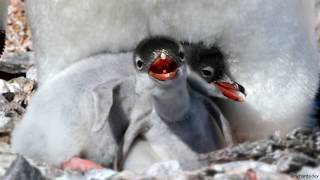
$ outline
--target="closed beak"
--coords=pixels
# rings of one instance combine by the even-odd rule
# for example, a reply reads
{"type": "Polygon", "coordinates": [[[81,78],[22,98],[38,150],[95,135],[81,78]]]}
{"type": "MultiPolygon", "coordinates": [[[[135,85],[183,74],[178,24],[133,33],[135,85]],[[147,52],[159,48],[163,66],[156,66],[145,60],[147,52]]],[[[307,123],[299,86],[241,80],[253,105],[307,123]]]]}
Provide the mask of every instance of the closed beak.
{"type": "Polygon", "coordinates": [[[246,97],[246,95],[245,88],[241,85],[237,83],[232,81],[228,81],[218,80],[218,81],[211,82],[221,91],[224,96],[230,99],[235,101],[244,102],[246,97]]]}

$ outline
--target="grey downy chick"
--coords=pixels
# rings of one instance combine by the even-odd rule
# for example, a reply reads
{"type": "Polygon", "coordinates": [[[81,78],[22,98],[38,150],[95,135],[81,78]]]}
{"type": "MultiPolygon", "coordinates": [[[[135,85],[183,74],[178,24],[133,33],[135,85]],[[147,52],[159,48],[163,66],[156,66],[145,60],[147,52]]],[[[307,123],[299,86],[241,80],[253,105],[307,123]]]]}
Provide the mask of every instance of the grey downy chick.
{"type": "Polygon", "coordinates": [[[135,86],[135,71],[130,60],[132,59],[132,53],[124,53],[122,54],[102,54],[91,57],[72,65],[67,69],[58,74],[50,81],[42,84],[33,98],[25,116],[13,131],[12,140],[12,149],[16,152],[36,160],[44,161],[53,165],[60,166],[74,157],[84,158],[103,165],[111,167],[118,150],[118,146],[128,125],[129,121],[126,114],[130,112],[135,100],[135,93],[133,89],[135,86]]]}
{"type": "Polygon", "coordinates": [[[226,63],[226,56],[218,47],[214,46],[208,47],[200,43],[194,44],[184,43],[184,48],[187,49],[187,62],[191,70],[188,79],[190,85],[194,88],[203,93],[213,97],[227,98],[234,101],[244,102],[247,94],[244,87],[240,84],[236,82],[230,72],[226,63]],[[192,73],[195,73],[199,76],[193,76],[192,73]],[[204,80],[205,82],[201,81],[204,80]]]}
{"type": "MultiPolygon", "coordinates": [[[[152,110],[151,103],[143,99],[151,100],[147,95],[154,84],[145,72],[137,74],[137,76],[131,61],[132,57],[132,53],[126,53],[124,54],[101,54],[87,58],[71,66],[60,73],[50,81],[43,84],[38,90],[31,103],[23,120],[13,132],[12,147],[14,151],[35,159],[44,161],[59,166],[66,161],[75,156],[88,159],[97,163],[107,166],[112,165],[117,153],[120,142],[122,142],[123,135],[129,124],[129,113],[134,114],[140,117],[145,117],[152,110]],[[59,98],[62,94],[64,98],[59,98]],[[136,75],[139,80],[136,81],[136,75]],[[135,101],[136,98],[141,100],[135,101]],[[131,113],[131,109],[135,110],[131,113]]],[[[196,81],[188,81],[188,84],[194,85],[198,82],[196,81]]],[[[131,117],[130,119],[137,119],[137,117],[131,117]]]]}
{"type": "Polygon", "coordinates": [[[170,38],[161,36],[157,36],[143,40],[137,47],[134,53],[134,64],[139,74],[146,75],[151,79],[155,86],[150,93],[146,93],[144,98],[141,98],[137,104],[142,104],[134,108],[139,109],[149,103],[150,107],[149,113],[140,116],[135,114],[131,121],[125,135],[120,165],[125,169],[141,172],[154,163],[169,160],[178,160],[186,170],[198,168],[205,164],[205,162],[200,162],[198,156],[203,153],[207,153],[225,147],[231,140],[227,137],[230,133],[226,121],[218,108],[211,101],[208,97],[204,96],[193,89],[189,87],[187,79],[187,67],[184,55],[184,50],[181,44],[170,38]]]}

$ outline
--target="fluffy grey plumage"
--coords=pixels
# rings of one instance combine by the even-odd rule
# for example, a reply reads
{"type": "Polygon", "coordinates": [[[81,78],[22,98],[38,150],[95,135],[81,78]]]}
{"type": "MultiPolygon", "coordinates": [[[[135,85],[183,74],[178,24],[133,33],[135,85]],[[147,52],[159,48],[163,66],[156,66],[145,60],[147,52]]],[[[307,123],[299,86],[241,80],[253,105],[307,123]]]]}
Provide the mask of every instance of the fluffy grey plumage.
{"type": "Polygon", "coordinates": [[[186,50],[188,64],[191,69],[189,73],[192,74],[194,73],[197,74],[198,78],[190,75],[188,79],[191,85],[198,91],[207,96],[215,97],[219,97],[225,99],[230,99],[236,101],[245,101],[246,92],[244,87],[235,81],[229,70],[227,63],[227,57],[218,47],[214,46],[208,47],[200,43],[192,44],[184,43],[184,47],[186,50]]]}
{"type": "Polygon", "coordinates": [[[125,135],[123,151],[124,157],[124,169],[128,169],[140,172],[145,168],[156,162],[174,159],[180,161],[184,169],[193,169],[201,167],[206,162],[200,162],[198,158],[199,154],[209,152],[224,147],[227,141],[225,137],[230,135],[228,125],[220,111],[208,98],[196,92],[188,86],[187,79],[186,63],[183,57],[184,52],[182,46],[172,39],[164,37],[152,37],[140,43],[135,51],[134,62],[140,74],[148,75],[155,86],[150,93],[146,93],[143,98],[140,98],[130,118],[131,122],[125,135]],[[150,105],[148,111],[143,111],[147,114],[139,115],[139,111],[144,108],[146,104],[150,105]]]}
{"type": "Polygon", "coordinates": [[[238,135],[246,139],[253,139],[268,136],[276,130],[285,131],[304,124],[305,117],[309,115],[310,105],[317,89],[319,68],[319,60],[314,38],[313,1],[297,0],[257,0],[246,2],[239,0],[232,1],[226,0],[217,1],[207,0],[196,1],[192,0],[135,0],[131,1],[121,0],[109,0],[106,4],[104,0],[89,1],[85,0],[61,0],[57,1],[45,0],[31,0],[26,2],[28,15],[33,35],[35,52],[39,71],[40,85],[44,82],[49,80],[56,74],[72,64],[85,58],[104,51],[117,52],[133,49],[141,39],[148,36],[161,34],[170,36],[182,41],[195,43],[202,42],[207,45],[217,44],[228,56],[227,63],[231,73],[238,82],[246,88],[248,94],[245,105],[237,103],[221,102],[223,110],[228,115],[234,129],[238,135]],[[256,131],[251,130],[254,125],[256,131]],[[249,131],[246,127],[250,127],[249,131]]]}
{"type": "MultiPolygon", "coordinates": [[[[33,35],[36,63],[39,70],[40,88],[28,109],[26,116],[13,134],[13,148],[19,152],[57,164],[71,156],[79,153],[84,149],[89,152],[87,145],[92,143],[91,131],[94,126],[96,130],[105,124],[97,116],[107,114],[108,107],[100,113],[95,112],[95,108],[90,109],[97,101],[104,105],[108,103],[96,98],[105,87],[109,93],[113,86],[98,86],[103,79],[117,87],[117,82],[107,78],[114,72],[120,77],[128,77],[127,70],[117,71],[118,65],[109,65],[117,59],[130,59],[129,55],[106,55],[106,61],[111,60],[108,64],[94,54],[101,54],[105,51],[116,53],[132,49],[145,37],[157,34],[162,34],[174,37],[179,40],[196,43],[201,42],[210,45],[215,41],[224,52],[230,55],[227,64],[236,81],[242,84],[248,92],[246,104],[226,102],[221,103],[237,134],[246,139],[253,139],[267,136],[277,129],[284,131],[303,124],[317,88],[319,68],[318,54],[312,37],[314,30],[312,24],[312,10],[307,11],[314,1],[296,0],[264,0],[246,1],[178,0],[174,1],[168,0],[111,0],[107,2],[103,0],[88,1],[84,0],[28,0],[27,5],[27,12],[33,35]],[[81,63],[86,64],[81,71],[71,70],[81,63]],[[78,135],[84,131],[88,136],[78,135]],[[85,75],[81,74],[87,71],[92,73],[85,75]],[[81,76],[72,76],[74,72],[81,76]],[[82,88],[91,87],[90,91],[82,88]],[[58,99],[59,95],[65,98],[58,99]]],[[[116,140],[111,138],[109,148],[93,153],[87,152],[88,156],[108,163],[112,160],[116,140]]],[[[149,81],[137,82],[136,92],[143,92],[149,81]]],[[[106,147],[104,140],[101,146],[106,147]]]]}
{"type": "MultiPolygon", "coordinates": [[[[12,144],[12,149],[16,152],[38,160],[42,160],[57,166],[75,156],[80,156],[105,165],[110,166],[117,156],[119,145],[122,143],[124,134],[132,119],[143,118],[148,118],[149,108],[150,92],[154,85],[150,78],[142,74],[135,75],[135,73],[132,62],[132,53],[125,53],[123,54],[103,54],[91,57],[74,64],[58,74],[50,81],[42,84],[35,95],[22,122],[16,127],[13,133],[12,144]]],[[[196,93],[199,98],[195,102],[195,107],[203,97],[196,93]]],[[[197,86],[196,82],[193,86],[197,86]]],[[[199,106],[203,106],[200,102],[199,106]]]]}
{"type": "Polygon", "coordinates": [[[14,151],[35,159],[42,160],[58,166],[63,162],[70,159],[71,157],[79,155],[101,164],[110,165],[114,159],[120,142],[124,132],[128,125],[128,120],[126,115],[130,110],[135,100],[135,91],[131,89],[135,87],[134,76],[131,76],[134,72],[131,64],[132,54],[127,52],[126,54],[108,55],[100,55],[91,57],[73,65],[60,73],[53,79],[49,82],[43,84],[38,90],[31,103],[28,108],[28,112],[22,121],[13,132],[12,147],[14,151]]]}
{"type": "Polygon", "coordinates": [[[230,102],[222,102],[219,106],[230,121],[236,135],[244,139],[255,139],[269,136],[277,130],[284,133],[289,130],[303,125],[310,114],[311,105],[317,89],[320,68],[319,59],[314,36],[314,1],[294,0],[286,0],[282,1],[274,0],[267,1],[257,0],[246,2],[238,0],[234,1],[223,0],[219,1],[201,0],[196,2],[191,0],[183,1],[158,0],[151,5],[150,25],[152,34],[161,34],[171,36],[183,41],[192,42],[202,42],[210,46],[214,41],[229,57],[227,63],[231,73],[239,83],[246,88],[247,96],[245,104],[230,102]]]}

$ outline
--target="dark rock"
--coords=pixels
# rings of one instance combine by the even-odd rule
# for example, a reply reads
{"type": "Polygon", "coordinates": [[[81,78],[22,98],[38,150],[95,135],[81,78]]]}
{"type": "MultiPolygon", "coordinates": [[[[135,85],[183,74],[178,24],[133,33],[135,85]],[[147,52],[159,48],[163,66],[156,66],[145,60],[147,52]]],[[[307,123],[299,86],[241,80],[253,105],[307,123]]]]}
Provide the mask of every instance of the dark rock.
{"type": "Polygon", "coordinates": [[[285,154],[284,156],[277,160],[277,165],[278,171],[287,173],[296,172],[300,170],[303,166],[308,166],[315,167],[317,164],[316,160],[304,154],[300,153],[287,153],[289,154],[285,154]]]}
{"type": "Polygon", "coordinates": [[[15,96],[15,94],[11,92],[6,92],[2,94],[6,99],[7,100],[10,102],[13,101],[13,100],[15,96]]]}
{"type": "Polygon", "coordinates": [[[16,122],[18,122],[21,118],[21,114],[17,113],[19,112],[23,113],[25,110],[19,105],[13,102],[8,102],[1,94],[0,96],[0,135],[6,134],[11,132],[12,131],[14,127],[16,122]]]}
{"type": "Polygon", "coordinates": [[[18,156],[17,158],[10,167],[6,173],[3,179],[6,180],[30,180],[44,180],[46,179],[37,168],[30,165],[28,161],[21,156],[18,156]]]}
{"type": "Polygon", "coordinates": [[[21,76],[26,77],[26,74],[31,67],[32,67],[33,63],[32,61],[33,55],[32,53],[27,53],[17,54],[14,53],[10,54],[5,54],[0,62],[0,79],[9,80],[13,78],[19,77],[21,76]]]}
{"type": "Polygon", "coordinates": [[[25,113],[25,109],[31,99],[32,96],[36,87],[35,81],[29,80],[23,77],[18,77],[20,78],[15,78],[9,81],[0,80],[0,140],[2,139],[3,135],[11,132],[17,122],[21,119],[23,114],[25,113]]]}
{"type": "MultiPolygon", "coordinates": [[[[258,141],[254,142],[248,142],[240,144],[239,145],[221,150],[204,155],[200,156],[202,160],[208,160],[212,164],[229,162],[234,163],[240,160],[253,160],[275,165],[277,170],[272,173],[284,173],[288,174],[297,172],[303,168],[310,167],[310,168],[314,167],[319,166],[320,162],[320,131],[314,130],[296,129],[288,134],[285,138],[281,138],[277,135],[273,136],[268,139],[258,141]]],[[[238,165],[238,170],[248,165],[238,165]]]]}
{"type": "Polygon", "coordinates": [[[303,153],[312,158],[316,161],[319,161],[320,145],[320,133],[317,131],[298,129],[291,133],[285,138],[281,139],[272,137],[268,139],[253,142],[249,142],[243,143],[233,147],[221,150],[204,155],[201,156],[201,159],[208,160],[213,163],[220,162],[227,162],[245,159],[252,159],[265,161],[267,160],[270,164],[276,160],[272,157],[274,154],[274,152],[279,152],[288,153],[290,152],[303,153]]]}

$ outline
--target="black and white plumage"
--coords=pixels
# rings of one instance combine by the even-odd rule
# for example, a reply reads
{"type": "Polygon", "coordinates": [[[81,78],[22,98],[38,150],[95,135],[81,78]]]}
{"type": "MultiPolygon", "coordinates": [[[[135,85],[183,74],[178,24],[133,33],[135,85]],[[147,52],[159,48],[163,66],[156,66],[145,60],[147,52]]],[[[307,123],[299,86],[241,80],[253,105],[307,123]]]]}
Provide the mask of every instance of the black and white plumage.
{"type": "Polygon", "coordinates": [[[178,160],[185,169],[196,169],[207,163],[198,160],[200,154],[209,152],[226,146],[227,142],[231,141],[227,123],[220,111],[211,101],[209,98],[200,94],[189,86],[187,80],[187,67],[184,56],[184,49],[178,42],[170,38],[162,36],[148,38],[140,43],[136,49],[134,55],[134,63],[139,75],[148,75],[154,84],[154,88],[150,92],[145,94],[133,111],[138,111],[147,104],[149,105],[148,113],[143,116],[135,115],[131,117],[131,122],[125,134],[123,152],[123,168],[139,172],[148,167],[154,163],[169,160],[178,160]]]}

